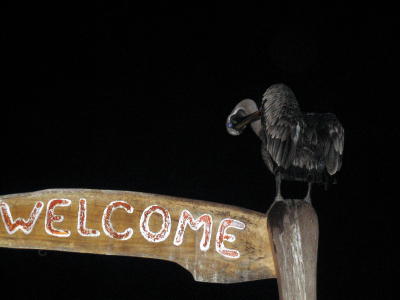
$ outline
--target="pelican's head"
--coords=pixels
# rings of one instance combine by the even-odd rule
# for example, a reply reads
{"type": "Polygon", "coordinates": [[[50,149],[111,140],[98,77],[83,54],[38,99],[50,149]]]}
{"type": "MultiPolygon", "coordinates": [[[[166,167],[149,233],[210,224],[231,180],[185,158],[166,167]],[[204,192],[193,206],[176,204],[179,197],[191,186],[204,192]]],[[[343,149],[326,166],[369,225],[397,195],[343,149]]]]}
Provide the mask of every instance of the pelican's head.
{"type": "Polygon", "coordinates": [[[242,122],[245,118],[245,114],[243,110],[238,109],[234,109],[230,115],[228,117],[226,123],[226,128],[229,134],[235,136],[240,135],[246,127],[247,124],[243,124],[242,122]]]}
{"type": "Polygon", "coordinates": [[[247,126],[250,124],[258,136],[258,133],[260,128],[259,119],[261,115],[254,101],[250,99],[245,99],[238,103],[229,115],[226,122],[226,126],[228,133],[235,136],[240,135],[247,126]]]}
{"type": "Polygon", "coordinates": [[[259,122],[260,117],[260,113],[258,110],[248,115],[245,114],[247,113],[243,110],[239,109],[240,110],[233,110],[233,111],[228,117],[226,121],[226,130],[227,128],[229,134],[232,135],[239,135],[246,129],[247,125],[252,124],[253,129],[256,133],[258,135],[260,124],[255,124],[255,122],[259,122]]]}

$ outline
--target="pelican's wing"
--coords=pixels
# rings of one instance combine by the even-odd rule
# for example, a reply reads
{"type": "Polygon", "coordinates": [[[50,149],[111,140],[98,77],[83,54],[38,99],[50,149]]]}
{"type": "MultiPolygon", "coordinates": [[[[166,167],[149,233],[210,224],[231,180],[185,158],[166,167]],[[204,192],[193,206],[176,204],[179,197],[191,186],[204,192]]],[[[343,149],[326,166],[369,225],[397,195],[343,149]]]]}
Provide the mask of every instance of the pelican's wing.
{"type": "Polygon", "coordinates": [[[344,129],[339,121],[334,114],[330,113],[326,114],[320,114],[318,118],[318,123],[317,128],[319,142],[322,148],[321,150],[325,161],[327,171],[331,176],[341,169],[343,151],[344,147],[344,129]]]}
{"type": "Polygon", "coordinates": [[[262,104],[262,124],[265,130],[267,149],[272,158],[278,166],[287,169],[291,164],[295,156],[296,152],[297,143],[304,125],[301,112],[294,94],[290,88],[282,84],[275,84],[268,88],[263,97],[262,104]]]}

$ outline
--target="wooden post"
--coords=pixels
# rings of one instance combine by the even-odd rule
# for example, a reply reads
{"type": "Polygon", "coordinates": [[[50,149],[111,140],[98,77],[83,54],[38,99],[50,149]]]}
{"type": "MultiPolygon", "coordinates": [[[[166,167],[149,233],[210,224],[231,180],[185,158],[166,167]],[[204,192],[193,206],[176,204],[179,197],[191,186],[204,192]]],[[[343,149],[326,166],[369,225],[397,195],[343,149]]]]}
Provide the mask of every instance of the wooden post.
{"type": "Polygon", "coordinates": [[[314,209],[310,204],[302,200],[286,200],[282,201],[275,201],[270,208],[267,214],[267,219],[269,234],[271,242],[279,290],[280,300],[316,300],[316,282],[318,239],[318,219],[314,209]]]}

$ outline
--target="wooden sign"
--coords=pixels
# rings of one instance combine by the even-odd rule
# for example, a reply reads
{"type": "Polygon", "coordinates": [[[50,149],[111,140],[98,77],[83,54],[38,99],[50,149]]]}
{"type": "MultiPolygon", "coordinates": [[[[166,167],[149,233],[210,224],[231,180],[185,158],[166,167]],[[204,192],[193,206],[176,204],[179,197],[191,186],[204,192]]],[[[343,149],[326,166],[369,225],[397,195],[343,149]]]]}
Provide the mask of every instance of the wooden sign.
{"type": "Polygon", "coordinates": [[[230,283],[272,278],[276,277],[273,257],[267,225],[266,214],[232,206],[209,202],[136,192],[80,189],[54,189],[29,193],[0,196],[0,210],[3,226],[0,226],[0,247],[42,249],[75,252],[155,258],[175,262],[191,272],[195,280],[205,282],[230,283]]]}

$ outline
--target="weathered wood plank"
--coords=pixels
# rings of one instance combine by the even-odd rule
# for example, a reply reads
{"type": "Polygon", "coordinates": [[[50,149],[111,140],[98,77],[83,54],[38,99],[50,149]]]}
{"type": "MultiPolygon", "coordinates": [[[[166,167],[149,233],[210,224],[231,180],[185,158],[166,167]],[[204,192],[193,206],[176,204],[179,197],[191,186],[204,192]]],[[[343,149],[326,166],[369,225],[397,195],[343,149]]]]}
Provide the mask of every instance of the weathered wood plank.
{"type": "Polygon", "coordinates": [[[77,189],[54,189],[22,194],[7,195],[0,197],[0,208],[3,224],[0,228],[0,247],[39,249],[152,258],[174,261],[191,272],[196,281],[226,283],[248,281],[275,277],[275,270],[265,214],[232,206],[203,201],[135,192],[77,189]],[[193,217],[191,229],[189,224],[184,228],[185,220],[190,221],[190,213],[193,217]]]}
{"type": "Polygon", "coordinates": [[[318,219],[314,209],[310,204],[302,200],[287,200],[283,201],[276,201],[271,207],[268,212],[267,217],[274,257],[277,274],[279,294],[281,300],[316,300],[316,283],[318,240],[319,229],[318,228],[318,219]]]}

